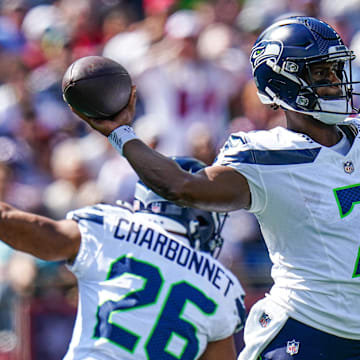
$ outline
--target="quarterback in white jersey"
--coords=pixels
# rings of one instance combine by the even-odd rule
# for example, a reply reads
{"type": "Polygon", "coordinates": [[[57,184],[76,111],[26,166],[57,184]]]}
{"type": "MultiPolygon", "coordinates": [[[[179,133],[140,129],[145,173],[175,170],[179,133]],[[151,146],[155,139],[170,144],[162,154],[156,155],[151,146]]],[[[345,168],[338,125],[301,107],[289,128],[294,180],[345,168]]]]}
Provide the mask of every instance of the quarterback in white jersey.
{"type": "MultiPolygon", "coordinates": [[[[152,359],[215,360],[223,356],[235,360],[236,354],[232,335],[243,327],[245,310],[243,300],[244,292],[236,277],[211,255],[222,245],[221,230],[224,218],[218,214],[178,206],[159,197],[140,182],[136,186],[135,212],[128,206],[114,206],[102,204],[87,207],[70,212],[65,220],[59,222],[17,210],[4,203],[0,203],[0,237],[7,243],[15,248],[49,260],[68,259],[68,267],[78,279],[79,299],[77,315],[71,343],[63,360],[139,360],[152,359]]],[[[201,163],[191,158],[177,158],[177,162],[186,170],[195,171],[202,167],[201,163]]]]}
{"type": "Polygon", "coordinates": [[[242,133],[232,135],[213,164],[197,174],[190,174],[183,171],[173,162],[152,150],[139,140],[129,126],[134,115],[135,89],[128,107],[110,121],[83,118],[91,126],[106,136],[112,144],[129,162],[143,181],[161,196],[185,206],[193,206],[210,211],[229,211],[244,208],[254,213],[258,217],[273,264],[272,275],[275,283],[269,295],[251,309],[245,328],[245,348],[238,358],[242,360],[282,360],[295,358],[299,360],[360,360],[360,219],[360,150],[358,121],[350,119],[360,112],[354,108],[354,96],[351,64],[355,57],[332,27],[316,18],[295,16],[277,22],[264,30],[255,43],[250,56],[254,79],[262,102],[285,112],[287,129],[280,128],[246,134],[242,133]]]}
{"type": "MultiPolygon", "coordinates": [[[[223,148],[219,155],[215,164],[229,166],[235,169],[247,178],[251,193],[251,206],[249,211],[255,214],[259,222],[273,265],[271,275],[275,283],[266,299],[252,307],[245,335],[246,344],[255,342],[259,349],[269,342],[273,333],[281,328],[289,317],[327,333],[346,338],[360,340],[360,313],[353,310],[359,308],[360,274],[360,234],[359,210],[356,205],[360,200],[360,172],[355,170],[360,168],[360,147],[359,122],[353,121],[353,125],[339,128],[344,130],[343,143],[353,142],[352,148],[344,153],[331,147],[325,147],[306,136],[280,127],[267,131],[233,134],[223,148]]],[[[240,359],[253,359],[250,350],[246,349],[240,359]]]]}

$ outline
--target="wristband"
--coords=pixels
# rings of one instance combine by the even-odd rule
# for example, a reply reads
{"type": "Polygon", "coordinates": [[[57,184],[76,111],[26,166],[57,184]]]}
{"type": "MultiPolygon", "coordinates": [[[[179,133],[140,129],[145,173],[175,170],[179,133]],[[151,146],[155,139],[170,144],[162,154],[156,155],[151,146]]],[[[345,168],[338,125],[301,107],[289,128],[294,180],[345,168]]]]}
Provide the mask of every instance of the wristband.
{"type": "Polygon", "coordinates": [[[124,125],[119,127],[112,131],[108,137],[109,142],[110,142],[114,149],[120,153],[123,157],[123,147],[125,143],[131,140],[136,139],[138,138],[135,133],[132,127],[127,125],[124,125]]]}

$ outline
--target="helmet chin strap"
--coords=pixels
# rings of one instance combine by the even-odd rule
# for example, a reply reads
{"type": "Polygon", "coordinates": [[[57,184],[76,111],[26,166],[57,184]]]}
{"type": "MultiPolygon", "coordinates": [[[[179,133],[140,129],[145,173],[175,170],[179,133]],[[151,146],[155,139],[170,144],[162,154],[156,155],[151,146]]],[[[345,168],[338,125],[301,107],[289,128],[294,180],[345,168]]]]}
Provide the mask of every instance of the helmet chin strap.
{"type": "Polygon", "coordinates": [[[323,112],[317,111],[303,111],[295,109],[287,105],[286,109],[293,111],[307,115],[308,115],[321,122],[328,125],[333,125],[342,124],[346,122],[345,120],[351,115],[345,111],[347,110],[346,106],[346,100],[342,99],[343,100],[330,100],[318,99],[319,103],[321,104],[321,108],[323,112]]]}
{"type": "Polygon", "coordinates": [[[317,100],[320,107],[323,112],[311,112],[310,115],[322,122],[329,125],[333,125],[341,123],[349,116],[349,105],[346,99],[328,100],[318,98],[317,100]]]}
{"type": "Polygon", "coordinates": [[[276,95],[270,88],[266,87],[265,90],[269,96],[267,96],[258,92],[258,95],[262,103],[267,104],[275,104],[287,110],[296,112],[311,116],[316,119],[328,125],[334,125],[344,123],[346,119],[350,115],[349,108],[349,104],[346,99],[327,100],[319,98],[317,99],[318,105],[322,111],[310,111],[294,109],[294,108],[276,96],[276,95]]]}

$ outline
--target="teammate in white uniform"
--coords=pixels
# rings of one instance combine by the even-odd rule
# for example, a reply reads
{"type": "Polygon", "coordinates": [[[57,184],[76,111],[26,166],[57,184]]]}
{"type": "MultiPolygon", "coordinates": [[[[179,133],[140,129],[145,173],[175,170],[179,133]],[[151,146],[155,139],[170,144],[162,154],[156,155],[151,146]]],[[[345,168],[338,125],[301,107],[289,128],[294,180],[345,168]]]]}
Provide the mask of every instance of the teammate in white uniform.
{"type": "MultiPolygon", "coordinates": [[[[221,358],[235,359],[236,355],[232,335],[243,327],[245,311],[243,301],[244,292],[235,276],[210,255],[222,245],[221,230],[224,219],[218,214],[178,206],[159,197],[143,184],[137,183],[134,206],[135,212],[128,207],[99,204],[70,212],[67,220],[57,221],[20,211],[0,202],[0,238],[13,247],[47,260],[68,260],[68,267],[77,276],[79,292],[78,312],[72,339],[64,360],[136,360],[147,359],[162,360],[181,359],[185,360],[202,359],[213,360],[221,358]]],[[[193,158],[177,158],[177,162],[187,171],[198,171],[203,165],[193,158]]]]}
{"type": "Polygon", "coordinates": [[[353,89],[351,62],[354,58],[334,29],[322,21],[307,17],[293,17],[278,22],[263,31],[254,45],[250,59],[261,102],[285,110],[287,129],[277,128],[267,131],[233,134],[223,148],[214,164],[198,174],[184,173],[175,163],[146,147],[131,130],[130,126],[134,111],[135,89],[128,107],[111,121],[97,121],[83,117],[91,126],[106,136],[116,149],[127,158],[141,179],[162,196],[183,205],[194,206],[210,211],[228,211],[244,208],[257,215],[273,263],[272,274],[275,283],[268,296],[253,306],[245,327],[245,348],[239,356],[240,360],[272,359],[351,360],[360,359],[360,181],[360,139],[358,122],[348,117],[359,112],[352,107],[353,89]]]}

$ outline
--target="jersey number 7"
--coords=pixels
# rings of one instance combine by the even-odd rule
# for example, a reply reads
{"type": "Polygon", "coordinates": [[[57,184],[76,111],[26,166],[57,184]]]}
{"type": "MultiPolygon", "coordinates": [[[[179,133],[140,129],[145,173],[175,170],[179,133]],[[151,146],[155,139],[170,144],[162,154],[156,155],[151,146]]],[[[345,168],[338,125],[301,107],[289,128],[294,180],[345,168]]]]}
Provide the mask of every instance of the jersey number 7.
{"type": "MultiPolygon", "coordinates": [[[[356,204],[360,204],[360,184],[353,184],[355,185],[343,186],[345,187],[336,188],[333,190],[336,201],[337,202],[340,215],[341,218],[348,216],[353,210],[356,204]]],[[[359,248],[352,277],[354,278],[360,276],[360,246],[359,248]]]]}

